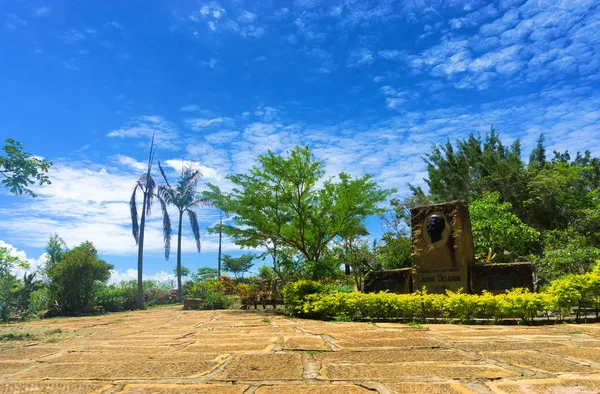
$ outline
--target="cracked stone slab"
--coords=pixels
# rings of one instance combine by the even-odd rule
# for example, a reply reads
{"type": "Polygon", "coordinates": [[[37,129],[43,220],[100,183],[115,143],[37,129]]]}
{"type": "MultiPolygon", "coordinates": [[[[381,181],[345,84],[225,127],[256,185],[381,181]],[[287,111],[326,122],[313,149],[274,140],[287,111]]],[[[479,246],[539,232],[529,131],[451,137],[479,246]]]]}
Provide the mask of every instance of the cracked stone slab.
{"type": "Polygon", "coordinates": [[[0,383],[0,394],[29,394],[33,393],[37,394],[54,393],[85,394],[99,394],[105,392],[114,386],[110,384],[100,383],[61,382],[13,382],[9,383],[0,383]]]}
{"type": "Polygon", "coordinates": [[[127,384],[118,394],[124,393],[131,394],[165,394],[169,393],[194,394],[243,394],[248,389],[249,385],[235,385],[213,384],[127,384]]]}
{"type": "Polygon", "coordinates": [[[298,380],[302,379],[304,369],[300,353],[272,353],[270,354],[246,354],[236,355],[234,359],[226,366],[222,375],[217,378],[219,380],[231,380],[236,381],[240,380],[244,381],[261,380],[298,380]]]}
{"type": "Polygon", "coordinates": [[[344,385],[306,385],[298,384],[296,385],[277,385],[267,386],[267,385],[259,387],[255,392],[255,394],[374,394],[373,391],[360,386],[343,384],[344,385]]]}
{"type": "Polygon", "coordinates": [[[509,382],[487,382],[486,384],[494,394],[544,394],[548,393],[557,394],[595,394],[600,392],[600,376],[590,376],[579,378],[560,378],[542,379],[520,380],[509,382]]]}
{"type": "Polygon", "coordinates": [[[385,385],[395,394],[475,394],[474,392],[458,383],[450,382],[452,383],[442,383],[420,382],[400,382],[398,383],[386,383],[385,385]]]}
{"type": "Polygon", "coordinates": [[[373,380],[380,381],[401,380],[421,378],[456,379],[497,379],[520,376],[518,373],[492,364],[474,365],[448,364],[426,363],[405,363],[401,364],[324,364],[318,379],[323,380],[373,380]]]}
{"type": "Polygon", "coordinates": [[[586,374],[600,372],[588,365],[581,364],[566,360],[559,357],[533,351],[508,351],[506,352],[491,352],[483,353],[484,357],[500,361],[501,362],[536,371],[552,373],[584,373],[586,374]]]}

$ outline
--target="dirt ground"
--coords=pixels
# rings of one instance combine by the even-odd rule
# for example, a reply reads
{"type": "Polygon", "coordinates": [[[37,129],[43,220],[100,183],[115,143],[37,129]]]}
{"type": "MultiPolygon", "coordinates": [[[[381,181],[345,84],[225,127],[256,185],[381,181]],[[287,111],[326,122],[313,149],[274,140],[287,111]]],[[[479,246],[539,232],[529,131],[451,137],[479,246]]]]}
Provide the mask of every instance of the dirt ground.
{"type": "Polygon", "coordinates": [[[411,326],[404,324],[337,323],[294,319],[251,311],[184,311],[179,307],[170,306],[151,310],[80,318],[61,318],[0,327],[0,393],[135,393],[268,394],[291,393],[295,394],[438,393],[600,393],[600,324],[574,325],[565,324],[539,327],[434,325],[411,326]]]}

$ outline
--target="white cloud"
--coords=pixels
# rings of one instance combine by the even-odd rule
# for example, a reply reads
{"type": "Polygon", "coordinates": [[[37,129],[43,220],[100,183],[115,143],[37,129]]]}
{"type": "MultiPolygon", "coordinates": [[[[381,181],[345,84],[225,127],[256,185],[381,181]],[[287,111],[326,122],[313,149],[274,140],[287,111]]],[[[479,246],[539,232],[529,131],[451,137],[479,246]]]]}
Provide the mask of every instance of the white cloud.
{"type": "Polygon", "coordinates": [[[212,119],[202,118],[193,118],[185,120],[186,125],[191,129],[195,131],[199,131],[203,129],[211,126],[218,125],[231,122],[231,118],[223,117],[217,117],[212,119]]]}
{"type": "MultiPolygon", "coordinates": [[[[111,275],[108,282],[110,284],[116,284],[120,282],[127,281],[137,280],[138,270],[130,268],[123,271],[111,270],[111,275]]],[[[155,280],[161,282],[171,282],[175,281],[176,277],[172,273],[168,273],[164,271],[160,271],[152,275],[142,274],[143,280],[155,280]]],[[[173,286],[176,286],[176,283],[173,283],[173,286]]]]}
{"type": "Polygon", "coordinates": [[[50,14],[50,10],[51,11],[49,7],[44,6],[39,8],[36,11],[36,15],[40,17],[46,16],[50,14]]]}
{"type": "Polygon", "coordinates": [[[111,131],[106,135],[109,137],[125,139],[126,138],[141,139],[140,144],[149,148],[153,133],[155,136],[155,144],[162,148],[172,150],[178,150],[179,148],[176,144],[178,137],[178,131],[172,123],[167,121],[160,116],[141,116],[133,119],[121,128],[111,131]]]}
{"type": "Polygon", "coordinates": [[[197,105],[193,105],[187,105],[182,107],[181,110],[185,112],[195,112],[200,110],[201,108],[197,105]]]}
{"type": "Polygon", "coordinates": [[[240,23],[249,23],[253,22],[256,18],[257,17],[256,14],[253,13],[248,11],[242,11],[237,18],[240,23]]]}

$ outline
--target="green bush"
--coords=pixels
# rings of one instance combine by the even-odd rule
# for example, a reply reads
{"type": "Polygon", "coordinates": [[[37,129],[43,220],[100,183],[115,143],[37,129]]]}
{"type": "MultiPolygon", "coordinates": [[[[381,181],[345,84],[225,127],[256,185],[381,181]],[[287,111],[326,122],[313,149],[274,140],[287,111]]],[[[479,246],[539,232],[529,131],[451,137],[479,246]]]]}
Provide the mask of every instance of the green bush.
{"type": "Polygon", "coordinates": [[[284,298],[287,313],[293,316],[327,319],[349,320],[358,319],[389,319],[407,321],[423,321],[427,318],[440,319],[446,321],[469,322],[475,318],[492,320],[496,323],[505,318],[511,318],[523,323],[531,323],[536,317],[543,316],[549,317],[551,313],[558,312],[560,317],[571,315],[571,310],[575,308],[576,321],[579,321],[583,308],[590,307],[597,309],[600,305],[600,261],[593,271],[582,275],[570,275],[553,282],[547,292],[533,293],[526,289],[516,288],[495,296],[488,292],[478,295],[448,291],[444,294],[429,294],[424,290],[409,294],[396,294],[383,292],[366,294],[355,292],[350,293],[330,290],[325,285],[310,281],[301,281],[287,285],[284,289],[284,298]]]}
{"type": "Polygon", "coordinates": [[[234,298],[224,293],[226,290],[224,284],[215,279],[207,279],[204,281],[195,283],[191,288],[186,295],[186,298],[202,300],[199,309],[207,309],[211,310],[218,309],[226,309],[232,306],[234,302],[234,298]]]}
{"type": "Polygon", "coordinates": [[[299,280],[299,281],[285,285],[282,291],[283,298],[286,308],[286,314],[294,316],[298,316],[303,314],[303,305],[308,295],[321,293],[326,290],[326,286],[318,282],[310,280],[299,280]]]}

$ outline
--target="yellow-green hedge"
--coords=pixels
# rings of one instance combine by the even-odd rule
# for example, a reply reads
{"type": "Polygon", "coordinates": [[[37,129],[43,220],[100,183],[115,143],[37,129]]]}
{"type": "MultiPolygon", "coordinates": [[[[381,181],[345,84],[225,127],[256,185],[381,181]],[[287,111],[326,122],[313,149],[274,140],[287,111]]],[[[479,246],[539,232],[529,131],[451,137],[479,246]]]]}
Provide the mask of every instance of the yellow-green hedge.
{"type": "Polygon", "coordinates": [[[327,293],[322,291],[322,286],[304,281],[300,284],[292,284],[284,290],[289,315],[322,319],[386,319],[406,321],[423,321],[428,318],[443,321],[453,321],[466,322],[476,318],[481,318],[496,322],[505,318],[513,318],[525,322],[531,322],[535,317],[555,315],[561,318],[570,315],[572,310],[576,310],[576,318],[579,319],[582,308],[587,307],[598,309],[600,305],[600,261],[591,273],[580,275],[569,275],[553,282],[546,292],[532,293],[525,289],[513,289],[497,296],[487,292],[477,295],[449,291],[445,294],[428,294],[425,290],[411,294],[375,293],[351,293],[335,292],[327,293]],[[303,292],[295,292],[301,288],[303,292]]]}

